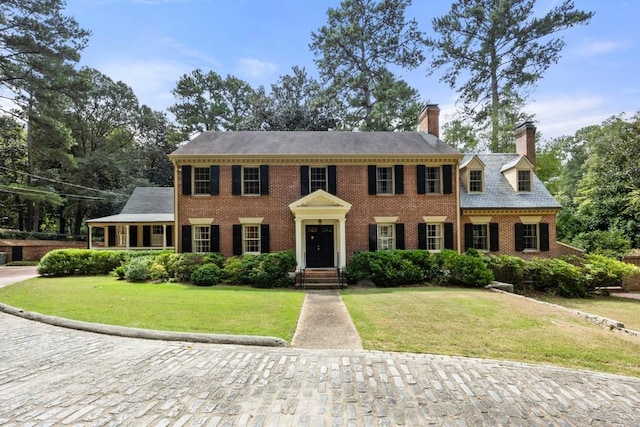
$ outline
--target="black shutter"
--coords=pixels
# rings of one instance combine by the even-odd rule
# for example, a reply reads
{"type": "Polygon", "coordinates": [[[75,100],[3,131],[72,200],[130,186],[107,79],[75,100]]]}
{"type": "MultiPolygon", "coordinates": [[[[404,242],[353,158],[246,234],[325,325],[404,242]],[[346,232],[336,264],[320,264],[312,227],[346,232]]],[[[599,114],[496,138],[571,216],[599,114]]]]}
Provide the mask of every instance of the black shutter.
{"type": "Polygon", "coordinates": [[[211,225],[210,228],[210,237],[209,252],[218,252],[220,251],[219,247],[220,235],[219,229],[219,225],[211,225]]]}
{"type": "Polygon", "coordinates": [[[137,226],[133,225],[129,227],[129,247],[137,247],[138,245],[138,233],[137,226]]]}
{"type": "Polygon", "coordinates": [[[521,223],[516,223],[515,226],[515,251],[523,251],[524,249],[523,228],[523,224],[521,223]]]}
{"type": "Polygon", "coordinates": [[[337,195],[337,170],[336,166],[329,166],[327,167],[328,177],[328,192],[333,195],[337,195]]]}
{"type": "Polygon", "coordinates": [[[377,249],[377,225],[375,224],[369,224],[369,231],[368,235],[369,239],[369,251],[376,251],[377,249]]]}
{"type": "Polygon", "coordinates": [[[150,247],[151,245],[151,226],[147,225],[143,225],[143,247],[150,247]]]}
{"type": "Polygon", "coordinates": [[[173,227],[172,225],[168,225],[167,227],[166,225],[166,234],[165,236],[166,246],[169,247],[173,246],[173,227]]]}
{"type": "Polygon", "coordinates": [[[301,166],[300,169],[300,177],[301,195],[303,196],[308,195],[310,191],[309,178],[309,166],[301,166]]]}
{"type": "Polygon", "coordinates": [[[445,249],[454,249],[454,242],[453,223],[445,223],[444,226],[444,243],[445,249]]]}
{"type": "Polygon", "coordinates": [[[394,168],[395,189],[395,194],[403,194],[404,192],[404,182],[403,165],[395,165],[394,168]]]}
{"type": "Polygon", "coordinates": [[[543,251],[549,251],[549,224],[547,223],[541,223],[539,224],[540,234],[540,250],[543,251]]]}
{"type": "Polygon", "coordinates": [[[464,225],[464,248],[465,250],[473,247],[473,224],[467,223],[465,224],[464,225]]]}
{"type": "Polygon", "coordinates": [[[418,249],[425,250],[427,249],[426,223],[418,223],[418,249]]]}
{"type": "Polygon", "coordinates": [[[426,169],[425,165],[417,165],[417,194],[426,194],[426,169]]]}
{"type": "Polygon", "coordinates": [[[219,195],[219,166],[213,164],[210,168],[210,194],[213,195],[219,195]]]}
{"type": "Polygon", "coordinates": [[[181,237],[182,245],[182,252],[192,252],[192,236],[191,225],[183,225],[182,228],[182,233],[181,237]]]}
{"type": "Polygon", "coordinates": [[[377,169],[375,165],[369,165],[368,168],[368,194],[371,195],[375,195],[377,194],[376,175],[376,171],[377,169]]]}
{"type": "Polygon", "coordinates": [[[395,248],[398,249],[404,250],[405,248],[405,230],[404,223],[396,223],[395,227],[396,239],[396,244],[395,248]]]}
{"type": "Polygon", "coordinates": [[[263,224],[260,226],[261,234],[261,253],[269,253],[270,251],[270,234],[269,225],[267,224],[263,224]]]}
{"type": "Polygon", "coordinates": [[[242,249],[242,225],[237,224],[233,224],[233,255],[242,255],[243,250],[242,249]]]}
{"type": "Polygon", "coordinates": [[[187,165],[183,165],[185,166],[182,166],[182,194],[185,195],[191,195],[191,166],[187,165]]]}
{"type": "Polygon", "coordinates": [[[233,165],[232,168],[232,195],[241,195],[242,193],[242,179],[241,175],[242,171],[242,167],[239,165],[233,165]]]}
{"type": "Polygon", "coordinates": [[[452,194],[452,166],[450,165],[443,165],[442,167],[443,179],[443,194],[452,194]]]}
{"type": "Polygon", "coordinates": [[[116,246],[116,226],[108,226],[108,247],[111,247],[116,246]]]}
{"type": "Polygon", "coordinates": [[[490,251],[495,252],[499,251],[499,224],[497,223],[490,223],[489,225],[490,239],[490,251]]]}
{"type": "Polygon", "coordinates": [[[267,165],[262,165],[259,167],[260,183],[260,195],[268,195],[269,193],[269,166],[267,165]]]}

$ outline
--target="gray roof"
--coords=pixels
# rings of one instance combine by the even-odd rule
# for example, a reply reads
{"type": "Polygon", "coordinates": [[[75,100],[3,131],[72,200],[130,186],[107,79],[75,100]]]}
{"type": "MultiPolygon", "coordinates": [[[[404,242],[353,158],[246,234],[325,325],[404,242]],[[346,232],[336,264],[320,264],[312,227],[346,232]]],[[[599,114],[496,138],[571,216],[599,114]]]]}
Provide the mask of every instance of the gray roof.
{"type": "Polygon", "coordinates": [[[120,214],[99,218],[87,220],[86,223],[102,223],[106,222],[119,223],[142,222],[174,222],[174,191],[173,187],[137,187],[132,193],[120,214]]]}
{"type": "Polygon", "coordinates": [[[258,155],[363,155],[461,155],[458,151],[432,135],[420,132],[371,132],[291,131],[262,132],[257,131],[242,131],[238,132],[204,132],[172,153],[172,156],[211,155],[233,156],[258,155]]]}
{"type": "MultiPolygon", "coordinates": [[[[520,156],[516,154],[475,154],[485,164],[484,174],[485,180],[485,193],[468,193],[464,185],[460,186],[460,200],[462,209],[546,209],[551,208],[560,210],[561,206],[548,191],[540,180],[533,173],[533,191],[529,193],[520,193],[515,191],[501,172],[503,166],[518,160],[520,156]]],[[[464,165],[474,154],[467,154],[460,163],[464,165]]]]}

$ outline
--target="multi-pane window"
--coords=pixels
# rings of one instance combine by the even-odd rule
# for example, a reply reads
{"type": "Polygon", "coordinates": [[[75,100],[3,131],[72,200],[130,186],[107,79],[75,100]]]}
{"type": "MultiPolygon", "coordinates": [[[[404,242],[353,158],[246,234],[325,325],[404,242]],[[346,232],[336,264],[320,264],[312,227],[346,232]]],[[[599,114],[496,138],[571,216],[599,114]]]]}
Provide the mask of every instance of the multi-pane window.
{"type": "Polygon", "coordinates": [[[242,229],[243,231],[243,253],[260,253],[260,225],[244,225],[242,229]]]}
{"type": "Polygon", "coordinates": [[[164,234],[162,225],[153,225],[151,228],[151,245],[154,246],[163,246],[163,240],[164,234]]]}
{"type": "Polygon", "coordinates": [[[194,167],[194,194],[210,194],[210,167],[194,167]]]}
{"type": "Polygon", "coordinates": [[[531,170],[517,170],[518,188],[518,192],[531,192],[531,170]]]}
{"type": "Polygon", "coordinates": [[[310,179],[309,183],[310,187],[310,193],[319,189],[327,191],[327,167],[310,167],[309,169],[310,179]]]}
{"type": "Polygon", "coordinates": [[[483,170],[469,170],[469,192],[483,192],[483,170]]]}
{"type": "Polygon", "coordinates": [[[378,229],[377,248],[379,250],[395,249],[395,224],[378,224],[377,231],[378,229]]]}
{"type": "Polygon", "coordinates": [[[426,224],[426,249],[432,251],[440,251],[443,247],[443,229],[442,224],[426,224]]]}
{"type": "Polygon", "coordinates": [[[538,250],[538,224],[523,224],[523,248],[526,250],[538,250]]]}
{"type": "Polygon", "coordinates": [[[426,187],[426,193],[441,193],[441,167],[426,167],[425,171],[426,187]]]}
{"type": "Polygon", "coordinates": [[[377,194],[393,194],[393,167],[378,167],[376,171],[376,190],[377,194]]]}
{"type": "Polygon", "coordinates": [[[117,236],[116,237],[117,241],[116,242],[116,246],[121,246],[123,247],[127,245],[127,227],[124,225],[117,225],[116,232],[117,236]]]}
{"type": "Polygon", "coordinates": [[[489,250],[488,225],[486,224],[473,224],[473,248],[475,249],[484,251],[489,250]]]}
{"type": "Polygon", "coordinates": [[[204,253],[210,251],[210,226],[194,226],[194,252],[199,253],[204,253]]]}
{"type": "Polygon", "coordinates": [[[243,195],[260,195],[260,174],[259,167],[243,167],[243,195]]]}

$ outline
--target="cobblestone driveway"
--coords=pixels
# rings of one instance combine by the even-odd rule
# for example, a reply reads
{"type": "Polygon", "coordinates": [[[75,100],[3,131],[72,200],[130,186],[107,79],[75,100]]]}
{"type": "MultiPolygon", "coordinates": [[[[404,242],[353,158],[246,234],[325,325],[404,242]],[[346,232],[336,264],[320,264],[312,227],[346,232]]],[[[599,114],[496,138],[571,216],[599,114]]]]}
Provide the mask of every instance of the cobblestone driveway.
{"type": "Polygon", "coordinates": [[[504,362],[438,356],[345,350],[325,350],[281,349],[151,341],[114,337],[58,328],[0,313],[0,425],[115,425],[280,426],[475,425],[640,425],[640,379],[504,362]]]}

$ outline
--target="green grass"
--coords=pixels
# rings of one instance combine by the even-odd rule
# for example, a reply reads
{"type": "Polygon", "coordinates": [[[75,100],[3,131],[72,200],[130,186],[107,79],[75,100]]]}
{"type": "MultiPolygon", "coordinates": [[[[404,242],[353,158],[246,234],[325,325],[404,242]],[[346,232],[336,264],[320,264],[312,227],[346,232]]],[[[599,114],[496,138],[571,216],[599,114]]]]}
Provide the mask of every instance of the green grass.
{"type": "Polygon", "coordinates": [[[631,329],[636,331],[640,331],[640,299],[633,299],[617,297],[613,293],[611,297],[599,296],[587,299],[573,299],[544,297],[538,299],[570,308],[602,316],[622,322],[626,328],[631,329]]]}
{"type": "Polygon", "coordinates": [[[343,299],[367,349],[456,355],[548,364],[628,375],[640,376],[640,339],[614,333],[587,320],[522,298],[479,290],[444,288],[404,288],[406,289],[351,291],[343,293],[343,299]]]}
{"type": "Polygon", "coordinates": [[[182,284],[133,284],[102,276],[70,278],[35,278],[0,289],[0,302],[30,311],[78,320],[140,328],[174,331],[275,336],[291,341],[305,294],[299,292],[280,290],[266,290],[243,287],[200,287],[182,284]]]}

